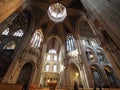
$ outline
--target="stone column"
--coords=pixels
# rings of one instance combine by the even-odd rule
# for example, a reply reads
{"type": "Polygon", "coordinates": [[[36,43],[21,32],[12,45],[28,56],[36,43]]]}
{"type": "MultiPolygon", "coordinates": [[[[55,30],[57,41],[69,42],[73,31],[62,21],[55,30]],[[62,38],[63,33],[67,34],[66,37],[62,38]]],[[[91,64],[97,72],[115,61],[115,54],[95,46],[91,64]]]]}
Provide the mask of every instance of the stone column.
{"type": "Polygon", "coordinates": [[[65,68],[65,77],[66,81],[65,79],[66,83],[65,81],[65,86],[69,87],[68,88],[68,90],[70,90],[70,81],[69,70],[66,70],[65,68]]]}
{"type": "Polygon", "coordinates": [[[112,38],[113,40],[114,41],[118,43],[116,43],[119,47],[120,45],[120,41],[119,43],[120,36],[119,38],[120,34],[119,28],[120,24],[120,23],[118,23],[120,20],[119,15],[120,17],[119,13],[120,11],[119,7],[120,9],[120,2],[119,0],[115,0],[114,2],[111,0],[112,1],[108,0],[81,0],[81,2],[82,2],[86,9],[92,13],[92,17],[96,17],[99,23],[100,24],[102,25],[112,38]]]}
{"type": "Polygon", "coordinates": [[[33,31],[30,29],[33,29],[32,24],[29,30],[31,30],[27,33],[25,34],[27,35],[23,35],[23,41],[21,42],[19,46],[21,47],[16,48],[15,52],[14,53],[11,58],[12,60],[12,62],[7,72],[6,73],[6,74],[3,79],[2,82],[9,83],[9,81],[13,74],[15,69],[16,69],[16,64],[17,66],[18,61],[20,61],[23,54],[23,52],[26,47],[31,39],[31,37],[33,33],[34,32],[30,32],[33,31]]]}
{"type": "Polygon", "coordinates": [[[43,43],[41,41],[41,45],[39,49],[40,53],[39,54],[38,59],[36,63],[36,68],[37,68],[35,72],[34,78],[32,82],[33,83],[38,87],[40,87],[40,83],[41,75],[43,66],[42,62],[43,64],[44,59],[42,58],[43,56],[42,55],[42,51],[45,50],[46,47],[45,44],[43,48],[43,43]]]}

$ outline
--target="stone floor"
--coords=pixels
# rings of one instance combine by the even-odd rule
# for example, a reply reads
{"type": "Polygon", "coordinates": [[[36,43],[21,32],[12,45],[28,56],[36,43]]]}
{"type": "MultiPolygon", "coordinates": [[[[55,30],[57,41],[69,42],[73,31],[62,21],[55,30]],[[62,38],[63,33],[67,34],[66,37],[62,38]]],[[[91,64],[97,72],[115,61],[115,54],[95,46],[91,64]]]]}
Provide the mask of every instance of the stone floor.
{"type": "MultiPolygon", "coordinates": [[[[101,90],[120,90],[120,88],[102,88],[101,90]]],[[[83,88],[79,88],[79,90],[95,90],[92,88],[88,88],[90,89],[86,88],[82,89],[83,88]]],[[[72,90],[74,89],[69,89],[65,88],[67,89],[63,88],[61,89],[59,88],[55,89],[58,90],[72,90]]],[[[49,88],[42,88],[40,89],[34,89],[37,90],[49,90],[49,88]]],[[[101,89],[97,88],[96,90],[100,90],[101,89]]]]}

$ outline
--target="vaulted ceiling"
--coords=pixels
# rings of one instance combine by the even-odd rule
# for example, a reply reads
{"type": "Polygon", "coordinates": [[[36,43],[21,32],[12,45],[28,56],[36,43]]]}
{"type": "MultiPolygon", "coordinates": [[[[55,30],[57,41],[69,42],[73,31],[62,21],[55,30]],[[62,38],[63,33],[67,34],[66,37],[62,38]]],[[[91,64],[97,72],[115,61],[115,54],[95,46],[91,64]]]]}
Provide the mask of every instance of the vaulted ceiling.
{"type": "MultiPolygon", "coordinates": [[[[30,3],[29,7],[31,8],[32,12],[35,17],[35,21],[36,29],[38,28],[42,29],[43,34],[45,39],[47,37],[50,35],[54,35],[52,36],[56,35],[58,36],[63,40],[65,40],[66,35],[69,33],[73,34],[74,36],[75,27],[77,19],[81,16],[84,11],[85,11],[83,6],[81,2],[79,1],[81,0],[32,0],[30,3]],[[63,20],[65,21],[61,22],[56,23],[49,19],[48,12],[47,14],[48,9],[51,4],[55,4],[53,3],[59,3],[61,4],[66,8],[67,12],[67,17],[63,20]]],[[[48,45],[49,43],[47,51],[50,49],[56,49],[58,52],[60,49],[60,43],[57,39],[53,38],[49,41],[48,45]]]]}
{"type": "Polygon", "coordinates": [[[32,0],[31,4],[30,2],[30,6],[33,10],[35,15],[36,20],[35,20],[37,27],[37,28],[41,28],[43,31],[44,37],[48,36],[52,34],[57,34],[60,38],[64,39],[66,34],[70,33],[74,34],[76,19],[77,21],[78,17],[80,17],[82,12],[84,11],[84,8],[80,1],[81,0],[32,0]],[[67,12],[67,16],[63,22],[55,23],[49,19],[47,12],[48,9],[50,5],[54,3],[58,3],[58,2],[62,4],[65,8],[66,6],[67,12]]]}

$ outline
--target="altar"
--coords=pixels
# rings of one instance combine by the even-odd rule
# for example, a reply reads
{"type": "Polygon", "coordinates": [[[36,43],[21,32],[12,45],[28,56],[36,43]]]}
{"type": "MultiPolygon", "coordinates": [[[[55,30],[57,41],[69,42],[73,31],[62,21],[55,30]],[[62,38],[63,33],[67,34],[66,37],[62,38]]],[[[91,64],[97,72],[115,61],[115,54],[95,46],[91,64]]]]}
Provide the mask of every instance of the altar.
{"type": "Polygon", "coordinates": [[[49,90],[55,90],[57,85],[57,82],[48,82],[49,90]]]}

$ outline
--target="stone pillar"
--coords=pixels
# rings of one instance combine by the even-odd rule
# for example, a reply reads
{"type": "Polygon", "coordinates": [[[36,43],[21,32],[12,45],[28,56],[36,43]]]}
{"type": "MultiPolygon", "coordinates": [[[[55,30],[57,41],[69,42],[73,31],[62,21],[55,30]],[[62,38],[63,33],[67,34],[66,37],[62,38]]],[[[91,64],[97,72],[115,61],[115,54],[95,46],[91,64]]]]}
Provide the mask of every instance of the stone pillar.
{"type": "MultiPolygon", "coordinates": [[[[2,82],[9,83],[9,81],[13,74],[15,69],[16,69],[16,66],[19,61],[20,63],[21,58],[23,54],[24,49],[25,49],[29,42],[33,33],[34,32],[27,32],[29,33],[25,33],[27,34],[23,36],[23,39],[22,44],[21,42],[19,46],[21,47],[18,47],[13,55],[12,59],[11,57],[12,61],[12,62],[7,72],[6,73],[6,74],[3,79],[2,82]]],[[[29,30],[33,29],[32,28],[32,24],[31,27],[29,30]]]]}
{"type": "MultiPolygon", "coordinates": [[[[38,73],[38,77],[37,77],[37,80],[38,82],[37,82],[37,87],[40,87],[40,84],[45,85],[43,84],[44,81],[41,81],[42,80],[42,76],[43,78],[45,77],[45,73],[42,73],[43,70],[45,65],[44,62],[46,56],[45,56],[46,55],[46,49],[47,49],[47,46],[46,43],[43,42],[41,43],[40,51],[41,53],[40,53],[40,58],[39,58],[38,64],[39,63],[39,66],[38,67],[40,68],[38,70],[37,73],[38,73]],[[43,76],[44,76],[44,77],[43,76]]],[[[44,80],[44,79],[43,80],[44,80]]]]}
{"type": "MultiPolygon", "coordinates": [[[[36,63],[36,68],[37,68],[35,72],[34,78],[32,82],[33,83],[37,86],[35,87],[40,87],[40,83],[41,75],[43,64],[42,64],[44,60],[42,57],[43,57],[41,53],[42,53],[43,50],[42,49],[46,50],[44,49],[46,48],[45,44],[43,48],[43,43],[41,41],[41,47],[39,48],[40,54],[38,57],[38,59],[36,63]]],[[[44,53],[44,55],[45,55],[45,54],[44,53]]]]}
{"type": "Polygon", "coordinates": [[[83,79],[82,83],[85,88],[92,87],[93,87],[93,83],[94,85],[93,80],[92,73],[91,73],[88,62],[86,62],[84,55],[83,51],[84,53],[84,49],[80,43],[82,43],[80,41],[80,37],[78,36],[76,36],[76,40],[78,51],[79,67],[80,66],[82,76],[81,76],[83,79]],[[87,78],[88,77],[90,78],[87,78]]]}
{"type": "Polygon", "coordinates": [[[66,70],[65,68],[65,80],[66,78],[65,82],[66,80],[65,84],[68,88],[68,90],[70,90],[70,81],[69,70],[66,70]]]}
{"type": "Polygon", "coordinates": [[[119,46],[120,46],[120,41],[119,43],[120,36],[119,38],[120,34],[119,29],[120,23],[118,23],[120,20],[118,11],[119,13],[120,11],[120,2],[119,0],[113,1],[115,2],[108,0],[81,0],[81,1],[87,10],[91,12],[92,13],[92,17],[96,17],[99,22],[105,29],[108,33],[109,33],[113,40],[117,42],[116,44],[119,46]]]}

